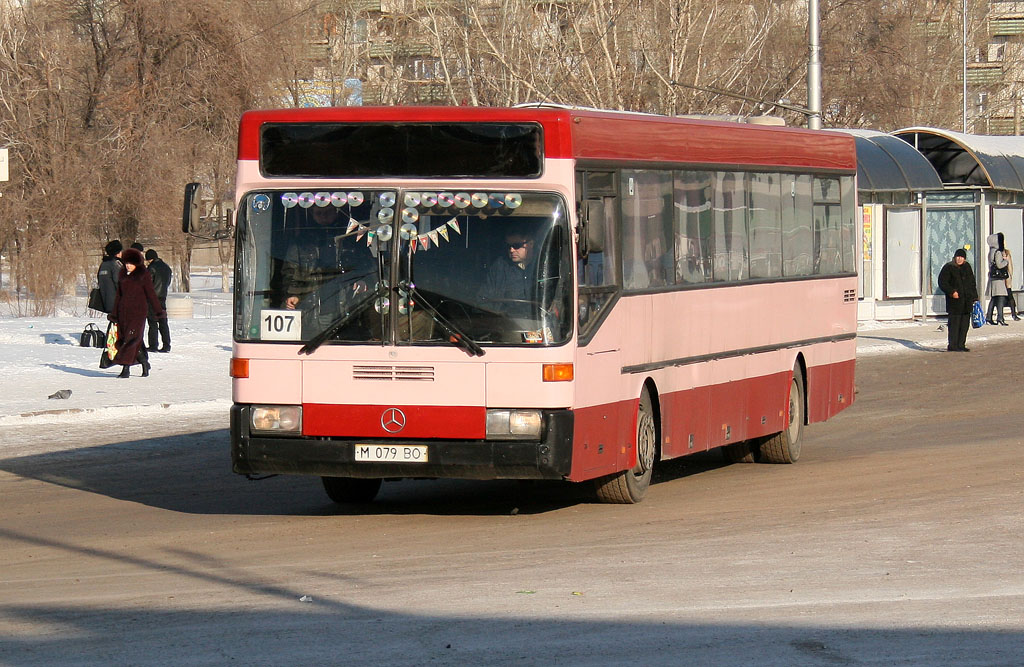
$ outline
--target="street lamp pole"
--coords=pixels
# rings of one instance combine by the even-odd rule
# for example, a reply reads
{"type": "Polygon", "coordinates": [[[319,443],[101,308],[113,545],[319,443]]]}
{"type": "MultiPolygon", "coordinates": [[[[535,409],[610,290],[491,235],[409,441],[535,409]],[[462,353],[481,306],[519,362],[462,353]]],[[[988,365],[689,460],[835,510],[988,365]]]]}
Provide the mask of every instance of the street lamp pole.
{"type": "Polygon", "coordinates": [[[962,91],[962,130],[965,135],[968,131],[967,124],[967,110],[968,106],[967,97],[967,0],[963,0],[962,5],[962,82],[963,86],[962,91]]]}
{"type": "Polygon", "coordinates": [[[808,9],[809,55],[807,79],[808,97],[808,109],[810,113],[808,117],[808,129],[821,129],[821,71],[819,21],[819,5],[818,0],[808,0],[808,9]]]}

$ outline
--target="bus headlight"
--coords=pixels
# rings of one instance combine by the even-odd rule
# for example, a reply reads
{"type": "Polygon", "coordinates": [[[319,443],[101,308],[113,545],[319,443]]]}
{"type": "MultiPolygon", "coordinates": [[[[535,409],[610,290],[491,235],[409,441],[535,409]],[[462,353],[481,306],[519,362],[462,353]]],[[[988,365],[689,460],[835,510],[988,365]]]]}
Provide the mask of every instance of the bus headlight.
{"type": "Polygon", "coordinates": [[[302,415],[301,406],[251,406],[251,428],[254,432],[297,435],[301,433],[302,415]]]}
{"type": "Polygon", "coordinates": [[[486,438],[494,440],[508,440],[513,439],[538,440],[541,436],[543,422],[541,410],[488,409],[486,417],[486,438]]]}

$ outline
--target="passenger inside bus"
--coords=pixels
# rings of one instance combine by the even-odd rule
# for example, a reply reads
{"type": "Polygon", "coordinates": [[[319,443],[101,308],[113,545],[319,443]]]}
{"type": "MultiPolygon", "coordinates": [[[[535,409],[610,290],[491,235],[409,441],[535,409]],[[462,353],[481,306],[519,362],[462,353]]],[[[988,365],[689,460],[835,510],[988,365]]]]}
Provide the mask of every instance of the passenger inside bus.
{"type": "Polygon", "coordinates": [[[304,224],[297,227],[287,249],[281,268],[283,295],[282,306],[286,309],[303,311],[303,319],[332,320],[337,317],[345,305],[369,290],[374,281],[375,259],[368,248],[345,233],[344,218],[335,206],[313,206],[306,210],[307,217],[304,224]]]}

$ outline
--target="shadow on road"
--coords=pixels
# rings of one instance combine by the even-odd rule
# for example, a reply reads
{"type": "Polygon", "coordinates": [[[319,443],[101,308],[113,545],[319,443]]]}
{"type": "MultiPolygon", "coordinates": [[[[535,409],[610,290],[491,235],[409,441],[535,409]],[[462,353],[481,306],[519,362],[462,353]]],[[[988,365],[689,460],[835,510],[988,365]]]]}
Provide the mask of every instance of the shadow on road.
{"type": "MultiPolygon", "coordinates": [[[[318,477],[281,475],[254,482],[231,472],[227,429],[125,442],[0,460],[0,470],[23,477],[173,511],[200,514],[280,515],[386,515],[391,514],[472,515],[537,514],[594,501],[592,484],[552,481],[476,480],[404,480],[385,483],[376,501],[367,504],[337,505],[328,500],[318,477]]],[[[655,470],[653,484],[661,484],[724,466],[720,453],[715,451],[659,463],[655,470]]]]}
{"type": "Polygon", "coordinates": [[[97,548],[88,548],[0,529],[0,539],[82,559],[108,562],[110,571],[181,578],[199,583],[195,588],[219,599],[185,602],[170,597],[161,608],[142,607],[133,599],[123,605],[77,606],[72,603],[0,604],[0,646],[4,663],[20,665],[84,664],[300,664],[522,664],[601,665],[635,664],[794,665],[860,664],[969,665],[1017,663],[1024,632],[941,628],[839,627],[813,623],[787,624],[662,620],[657,613],[639,614],[628,620],[593,619],[609,602],[572,596],[568,591],[532,590],[525,610],[522,591],[494,591],[495,613],[484,616],[403,613],[344,602],[358,584],[354,577],[311,584],[319,593],[258,581],[282,577],[255,576],[224,561],[177,550],[165,550],[163,558],[144,558],[97,548]],[[247,604],[232,603],[241,597],[247,604]]]}
{"type": "Polygon", "coordinates": [[[923,352],[945,352],[944,348],[924,346],[915,341],[900,338],[880,336],[874,336],[862,334],[858,334],[858,338],[863,339],[897,343],[911,350],[923,352]]]}

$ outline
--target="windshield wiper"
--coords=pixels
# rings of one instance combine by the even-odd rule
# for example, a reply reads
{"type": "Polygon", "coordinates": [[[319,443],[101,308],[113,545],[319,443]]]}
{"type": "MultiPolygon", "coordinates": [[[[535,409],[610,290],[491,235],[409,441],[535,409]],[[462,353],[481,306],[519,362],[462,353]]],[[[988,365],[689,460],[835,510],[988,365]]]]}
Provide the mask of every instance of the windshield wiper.
{"type": "Polygon", "coordinates": [[[422,306],[423,310],[428,313],[441,328],[448,342],[464,350],[471,356],[481,356],[485,355],[485,350],[456,326],[445,318],[425,299],[412,282],[407,282],[403,286],[411,297],[415,298],[415,303],[422,306]]]}
{"type": "Polygon", "coordinates": [[[374,291],[370,292],[329,325],[319,334],[306,343],[298,352],[298,354],[311,354],[328,339],[358,315],[362,313],[374,300],[386,294],[386,287],[381,285],[374,291]]]}

